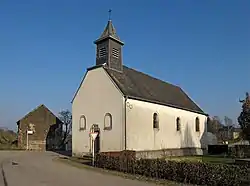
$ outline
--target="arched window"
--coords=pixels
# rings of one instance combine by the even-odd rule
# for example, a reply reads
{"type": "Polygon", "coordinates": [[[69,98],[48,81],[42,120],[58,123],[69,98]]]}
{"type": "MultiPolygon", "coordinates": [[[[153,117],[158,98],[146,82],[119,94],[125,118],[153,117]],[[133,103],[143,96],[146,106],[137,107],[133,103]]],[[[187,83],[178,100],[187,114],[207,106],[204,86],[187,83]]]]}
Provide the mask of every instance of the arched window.
{"type": "Polygon", "coordinates": [[[201,131],[200,130],[200,121],[198,117],[196,117],[195,122],[196,133],[197,132],[201,131]]]}
{"type": "Polygon", "coordinates": [[[157,113],[154,113],[153,116],[153,128],[155,129],[159,129],[159,117],[157,113]]]}
{"type": "Polygon", "coordinates": [[[83,114],[80,118],[79,125],[79,130],[86,130],[86,118],[83,114]]]}
{"type": "Polygon", "coordinates": [[[112,115],[110,113],[106,113],[104,117],[104,130],[111,130],[112,128],[112,115]]]}
{"type": "Polygon", "coordinates": [[[176,122],[176,130],[179,131],[180,131],[181,124],[180,119],[181,118],[177,117],[176,122]]]}

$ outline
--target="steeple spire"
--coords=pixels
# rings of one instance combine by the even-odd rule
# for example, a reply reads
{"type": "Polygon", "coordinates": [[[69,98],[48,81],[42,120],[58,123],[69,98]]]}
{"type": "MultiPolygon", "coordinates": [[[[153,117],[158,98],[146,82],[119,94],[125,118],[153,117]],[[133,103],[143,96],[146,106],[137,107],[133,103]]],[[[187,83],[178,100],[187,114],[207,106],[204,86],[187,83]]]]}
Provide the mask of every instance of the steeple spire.
{"type": "Polygon", "coordinates": [[[109,19],[107,24],[104,30],[101,35],[94,43],[96,44],[108,38],[115,40],[121,44],[124,45],[124,44],[120,39],[116,32],[116,30],[113,25],[111,19],[111,14],[112,10],[110,8],[109,10],[109,19]]]}
{"type": "Polygon", "coordinates": [[[120,39],[116,32],[111,20],[111,10],[109,10],[109,19],[107,24],[104,30],[99,38],[94,42],[97,46],[96,51],[96,65],[104,64],[108,67],[121,72],[123,67],[122,62],[122,47],[124,44],[120,39]]]}
{"type": "Polygon", "coordinates": [[[120,41],[120,39],[118,35],[116,34],[116,30],[113,25],[111,20],[109,20],[104,30],[99,39],[105,38],[108,37],[114,37],[112,38],[120,41]]]}

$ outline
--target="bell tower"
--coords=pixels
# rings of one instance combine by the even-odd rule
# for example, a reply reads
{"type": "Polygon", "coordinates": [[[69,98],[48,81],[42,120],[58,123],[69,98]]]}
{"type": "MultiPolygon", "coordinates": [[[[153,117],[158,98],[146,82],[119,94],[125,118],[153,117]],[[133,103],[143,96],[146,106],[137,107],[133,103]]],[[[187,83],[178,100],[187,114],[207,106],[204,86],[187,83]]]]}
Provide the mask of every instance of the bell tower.
{"type": "Polygon", "coordinates": [[[120,39],[118,36],[110,18],[111,9],[110,11],[109,9],[109,19],[107,24],[103,32],[99,38],[94,42],[96,45],[96,65],[106,64],[108,68],[122,72],[123,65],[122,60],[122,47],[124,44],[120,39]]]}

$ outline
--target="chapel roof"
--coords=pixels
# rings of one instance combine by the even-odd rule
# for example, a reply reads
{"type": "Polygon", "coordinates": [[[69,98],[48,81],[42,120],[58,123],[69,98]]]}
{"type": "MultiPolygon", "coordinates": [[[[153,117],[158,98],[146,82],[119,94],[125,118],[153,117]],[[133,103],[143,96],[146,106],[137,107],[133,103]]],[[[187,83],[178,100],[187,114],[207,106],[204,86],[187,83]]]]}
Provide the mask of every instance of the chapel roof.
{"type": "Polygon", "coordinates": [[[123,65],[123,72],[117,71],[102,65],[98,66],[95,66],[88,69],[88,71],[99,67],[103,67],[124,95],[130,97],[130,98],[154,103],[168,106],[181,109],[190,111],[206,115],[202,109],[179,87],[175,85],[169,83],[153,77],[144,73],[128,67],[123,65]]]}

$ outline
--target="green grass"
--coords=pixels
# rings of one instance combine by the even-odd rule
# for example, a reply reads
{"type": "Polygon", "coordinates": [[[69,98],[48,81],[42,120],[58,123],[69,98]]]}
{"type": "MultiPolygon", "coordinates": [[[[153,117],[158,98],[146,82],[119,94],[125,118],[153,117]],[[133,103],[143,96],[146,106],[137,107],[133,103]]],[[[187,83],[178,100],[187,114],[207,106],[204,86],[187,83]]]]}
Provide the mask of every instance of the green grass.
{"type": "Polygon", "coordinates": [[[227,164],[234,163],[234,159],[230,158],[231,157],[217,156],[185,156],[181,157],[166,157],[166,160],[179,161],[187,161],[196,162],[213,163],[220,163],[227,164]]]}
{"type": "Polygon", "coordinates": [[[87,165],[84,163],[88,163],[91,161],[88,159],[78,158],[74,158],[73,157],[69,158],[55,158],[54,161],[58,161],[81,169],[86,169],[90,171],[100,172],[101,173],[106,174],[123,177],[123,178],[128,179],[137,180],[150,183],[155,183],[160,185],[173,186],[179,186],[183,185],[182,183],[178,183],[171,181],[167,180],[157,179],[146,177],[145,176],[128,174],[121,172],[117,171],[113,171],[105,169],[94,167],[87,165]]]}

